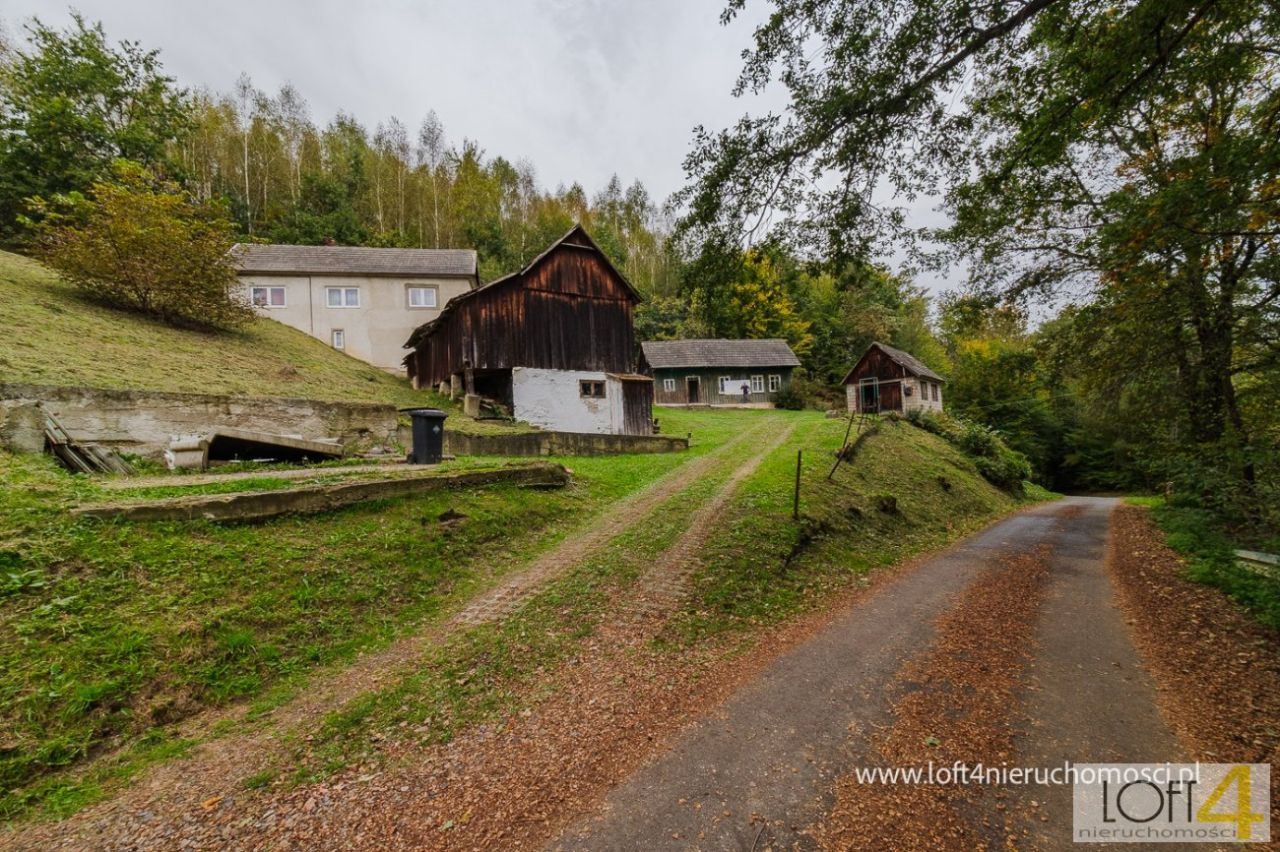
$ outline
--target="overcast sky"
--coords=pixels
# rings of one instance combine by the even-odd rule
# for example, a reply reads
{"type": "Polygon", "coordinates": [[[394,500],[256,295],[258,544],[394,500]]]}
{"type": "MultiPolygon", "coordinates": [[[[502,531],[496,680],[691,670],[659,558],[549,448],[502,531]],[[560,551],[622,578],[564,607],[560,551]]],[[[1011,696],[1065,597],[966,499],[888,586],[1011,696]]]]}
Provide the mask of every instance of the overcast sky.
{"type": "MultiPolygon", "coordinates": [[[[353,114],[370,129],[393,114],[414,130],[431,108],[441,117],[451,142],[472,137],[490,154],[531,161],[545,187],[577,181],[593,194],[616,172],[626,185],[639,178],[658,201],[683,185],[682,163],[696,125],[722,129],[746,112],[782,108],[783,98],[735,99],[730,94],[755,22],[768,11],[763,1],[749,3],[746,15],[726,27],[719,23],[723,0],[239,0],[76,0],[74,6],[91,20],[101,20],[113,41],[128,38],[160,50],[165,67],[183,85],[229,92],[243,70],[259,88],[273,92],[290,81],[308,101],[313,119],[323,126],[340,110],[353,114]]],[[[60,27],[69,19],[69,5],[51,0],[0,0],[0,16],[12,37],[21,37],[21,25],[33,15],[60,27]]],[[[926,203],[917,206],[918,216],[929,216],[926,203]]]]}

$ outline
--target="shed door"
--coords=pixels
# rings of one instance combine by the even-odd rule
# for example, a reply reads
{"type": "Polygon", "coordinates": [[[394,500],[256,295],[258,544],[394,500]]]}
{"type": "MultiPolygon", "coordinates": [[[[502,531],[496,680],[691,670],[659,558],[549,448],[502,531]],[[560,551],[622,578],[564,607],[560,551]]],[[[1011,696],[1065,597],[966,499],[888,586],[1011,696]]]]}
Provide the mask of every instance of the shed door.
{"type": "Polygon", "coordinates": [[[695,404],[700,402],[700,379],[695,376],[686,377],[687,399],[688,403],[695,404]]]}
{"type": "Polygon", "coordinates": [[[862,412],[877,412],[879,409],[879,384],[877,378],[865,378],[860,380],[860,401],[859,410],[862,412]]]}
{"type": "Polygon", "coordinates": [[[623,396],[623,420],[624,434],[633,435],[652,435],[652,415],[653,385],[652,381],[634,380],[623,380],[622,384],[623,396]]]}

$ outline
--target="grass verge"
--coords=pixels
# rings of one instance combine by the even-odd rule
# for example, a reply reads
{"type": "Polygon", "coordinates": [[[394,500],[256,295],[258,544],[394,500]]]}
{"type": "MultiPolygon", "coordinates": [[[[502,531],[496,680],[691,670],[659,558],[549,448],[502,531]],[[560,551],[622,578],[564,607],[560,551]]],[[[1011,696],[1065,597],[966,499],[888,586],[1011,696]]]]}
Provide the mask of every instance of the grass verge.
{"type": "MultiPolygon", "coordinates": [[[[1149,508],[1152,518],[1165,535],[1167,544],[1184,559],[1187,575],[1195,581],[1218,588],[1246,609],[1260,622],[1274,629],[1280,629],[1280,580],[1255,573],[1239,564],[1233,552],[1241,546],[1232,541],[1217,518],[1210,512],[1195,507],[1171,504],[1160,497],[1140,496],[1127,498],[1128,503],[1149,508]]],[[[1276,549],[1280,542],[1272,542],[1266,546],[1276,549]]]]}

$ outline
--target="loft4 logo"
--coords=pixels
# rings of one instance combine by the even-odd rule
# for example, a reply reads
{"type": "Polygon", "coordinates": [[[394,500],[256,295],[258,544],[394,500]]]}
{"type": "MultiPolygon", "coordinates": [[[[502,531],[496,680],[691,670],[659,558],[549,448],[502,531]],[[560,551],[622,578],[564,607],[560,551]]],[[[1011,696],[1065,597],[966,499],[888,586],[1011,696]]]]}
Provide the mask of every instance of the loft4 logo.
{"type": "Polygon", "coordinates": [[[1084,843],[1229,842],[1256,843],[1270,841],[1270,764],[1075,764],[1073,768],[1073,840],[1084,843]]]}
{"type": "MultiPolygon", "coordinates": [[[[1235,825],[1237,839],[1251,842],[1255,839],[1254,827],[1269,820],[1269,815],[1253,811],[1253,765],[1237,765],[1232,767],[1196,811],[1196,820],[1205,823],[1226,823],[1235,825]],[[1217,810],[1231,792],[1234,787],[1234,810],[1217,810]]],[[[1269,841],[1269,836],[1260,839],[1269,841]]]]}

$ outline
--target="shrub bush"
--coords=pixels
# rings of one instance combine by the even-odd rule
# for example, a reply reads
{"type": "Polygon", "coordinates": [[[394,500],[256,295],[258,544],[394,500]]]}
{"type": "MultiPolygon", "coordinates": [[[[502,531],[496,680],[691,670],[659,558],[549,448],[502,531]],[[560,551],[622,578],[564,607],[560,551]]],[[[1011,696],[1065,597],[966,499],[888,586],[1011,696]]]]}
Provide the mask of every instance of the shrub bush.
{"type": "Polygon", "coordinates": [[[791,410],[803,410],[806,406],[806,399],[801,390],[792,383],[781,388],[775,395],[775,404],[777,408],[791,410]]]}
{"type": "Polygon", "coordinates": [[[73,285],[95,301],[157,318],[172,325],[213,328],[236,327],[254,316],[248,302],[233,295],[237,277],[230,254],[234,230],[223,206],[197,201],[175,184],[158,178],[136,163],[117,161],[113,180],[94,183],[87,197],[76,193],[36,204],[42,214],[41,243],[43,258],[73,285]]]}
{"type": "Polygon", "coordinates": [[[916,426],[944,438],[973,459],[975,466],[983,477],[997,486],[1012,491],[1021,492],[1023,481],[1032,476],[1031,464],[1023,454],[1009,448],[997,432],[984,425],[968,421],[942,413],[913,410],[907,414],[907,420],[916,426]]]}

